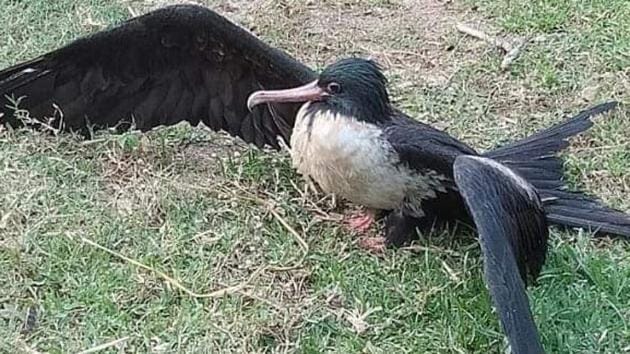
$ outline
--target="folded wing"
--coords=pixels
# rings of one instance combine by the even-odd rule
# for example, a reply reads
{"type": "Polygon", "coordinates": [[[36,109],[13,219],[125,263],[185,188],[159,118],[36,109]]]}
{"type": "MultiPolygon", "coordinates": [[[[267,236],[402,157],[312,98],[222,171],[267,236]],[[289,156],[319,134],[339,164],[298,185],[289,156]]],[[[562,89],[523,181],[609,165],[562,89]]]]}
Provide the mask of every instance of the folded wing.
{"type": "Polygon", "coordinates": [[[455,181],[465,201],[476,226],[484,259],[484,277],[503,329],[508,339],[512,352],[516,354],[544,353],[536,325],[531,312],[526,292],[528,276],[535,279],[540,272],[545,259],[547,250],[548,228],[543,208],[534,188],[511,170],[495,161],[487,158],[470,156],[461,156],[456,159],[454,166],[455,181]]]}
{"type": "Polygon", "coordinates": [[[39,120],[46,118],[57,127],[87,133],[90,126],[96,128],[117,127],[123,131],[133,125],[142,132],[161,125],[169,125],[184,121],[197,125],[200,121],[215,131],[222,130],[260,147],[265,146],[278,147],[277,136],[289,141],[295,115],[299,107],[296,103],[257,108],[254,112],[249,112],[246,105],[248,95],[255,90],[291,87],[303,84],[316,79],[315,73],[285,53],[269,46],[250,33],[207,8],[188,5],[178,5],[160,9],[127,21],[114,28],[82,38],[63,47],[34,59],[0,71],[0,122],[20,125],[23,120],[16,120],[15,107],[30,112],[30,116],[39,120]]]}

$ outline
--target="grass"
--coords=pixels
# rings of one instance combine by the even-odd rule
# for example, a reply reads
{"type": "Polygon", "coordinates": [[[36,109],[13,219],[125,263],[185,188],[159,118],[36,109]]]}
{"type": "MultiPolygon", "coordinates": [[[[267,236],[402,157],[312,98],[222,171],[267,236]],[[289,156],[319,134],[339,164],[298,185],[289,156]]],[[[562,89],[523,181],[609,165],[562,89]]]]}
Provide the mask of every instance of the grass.
{"type": "MultiPolygon", "coordinates": [[[[30,131],[0,131],[0,336],[0,352],[75,352],[104,345],[103,352],[393,352],[501,352],[505,343],[482,280],[480,252],[473,236],[460,232],[427,234],[410,250],[391,250],[382,258],[371,257],[355,245],[356,237],[345,232],[333,221],[344,209],[325,196],[304,192],[304,183],[293,171],[285,153],[260,152],[222,135],[182,125],[145,134],[101,135],[92,143],[67,135],[54,137],[30,131]],[[156,275],[81,241],[84,237],[179,280],[186,287],[201,294],[240,284],[245,288],[220,297],[206,299],[191,297],[156,275]],[[293,226],[308,245],[306,259],[299,241],[280,221],[293,226]],[[300,267],[280,272],[269,267],[295,265],[300,267]]],[[[596,102],[609,99],[630,100],[629,15],[624,0],[602,1],[472,1],[448,5],[435,1],[317,1],[310,5],[290,1],[208,2],[230,17],[253,28],[267,40],[317,67],[345,54],[373,55],[386,66],[396,104],[419,119],[442,127],[465,141],[484,149],[528,134],[596,102]],[[506,74],[498,70],[502,53],[452,30],[455,21],[467,21],[504,36],[545,36],[531,44],[506,74]]],[[[546,350],[551,353],[618,353],[630,351],[630,248],[623,242],[592,238],[586,233],[553,230],[550,256],[538,286],[530,289],[530,297],[546,350]]],[[[70,0],[21,2],[0,0],[0,68],[55,48],[76,37],[128,17],[127,4],[145,11],[154,3],[95,0],[78,3],[70,0]]],[[[627,144],[630,130],[627,112],[603,118],[592,131],[576,140],[567,154],[568,179],[616,207],[630,212],[630,157],[627,144]]]]}

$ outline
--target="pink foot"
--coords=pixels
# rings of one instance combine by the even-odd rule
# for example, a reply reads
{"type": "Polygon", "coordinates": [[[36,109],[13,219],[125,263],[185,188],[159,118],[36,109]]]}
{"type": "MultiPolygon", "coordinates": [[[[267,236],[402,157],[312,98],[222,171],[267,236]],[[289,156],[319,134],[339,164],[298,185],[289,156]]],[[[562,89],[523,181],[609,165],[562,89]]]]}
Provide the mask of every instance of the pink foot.
{"type": "Polygon", "coordinates": [[[371,253],[376,254],[383,254],[386,249],[385,237],[366,237],[359,240],[358,244],[360,248],[364,249],[371,253]]]}
{"type": "Polygon", "coordinates": [[[362,234],[366,233],[371,227],[375,220],[375,216],[373,212],[365,210],[367,211],[357,212],[345,217],[344,218],[343,222],[351,231],[355,231],[362,234]]]}

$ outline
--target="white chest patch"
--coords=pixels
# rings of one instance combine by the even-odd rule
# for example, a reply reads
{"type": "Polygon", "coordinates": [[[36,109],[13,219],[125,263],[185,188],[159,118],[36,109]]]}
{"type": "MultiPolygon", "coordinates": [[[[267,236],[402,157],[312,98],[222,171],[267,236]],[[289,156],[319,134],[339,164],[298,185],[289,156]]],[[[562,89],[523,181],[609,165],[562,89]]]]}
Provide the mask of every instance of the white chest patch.
{"type": "Polygon", "coordinates": [[[382,135],[382,131],[374,126],[342,115],[329,112],[319,112],[307,115],[308,102],[298,112],[291,139],[291,153],[293,165],[300,174],[309,176],[318,183],[325,192],[335,194],[352,202],[376,209],[396,209],[404,206],[412,215],[420,217],[424,215],[420,207],[421,200],[436,197],[436,191],[446,191],[442,183],[446,178],[435,173],[420,174],[403,165],[398,164],[397,154],[382,135]]]}

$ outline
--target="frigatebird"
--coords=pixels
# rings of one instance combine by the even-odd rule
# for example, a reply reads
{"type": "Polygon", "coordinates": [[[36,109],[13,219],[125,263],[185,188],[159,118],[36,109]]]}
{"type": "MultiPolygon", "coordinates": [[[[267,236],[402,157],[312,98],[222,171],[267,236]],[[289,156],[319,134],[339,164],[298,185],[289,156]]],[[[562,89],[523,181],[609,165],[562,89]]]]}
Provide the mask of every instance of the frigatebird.
{"type": "Polygon", "coordinates": [[[194,126],[202,122],[213,130],[223,130],[259,147],[280,148],[279,138],[290,147],[293,162],[300,173],[309,175],[325,190],[386,214],[385,243],[399,246],[411,239],[414,230],[438,221],[462,220],[476,226],[484,260],[484,277],[513,353],[537,353],[544,352],[525,292],[529,278],[537,278],[547,254],[548,224],[587,228],[599,233],[630,236],[630,217],[578,192],[569,192],[563,180],[563,162],[555,155],[568,144],[567,139],[591,127],[591,117],[615,108],[616,101],[595,106],[566,121],[524,139],[482,154],[446,133],[410,118],[391,104],[384,75],[376,63],[358,58],[341,59],[318,74],[286,53],[268,45],[248,31],[203,6],[180,5],[163,8],[129,20],[120,25],[77,40],[61,48],[0,71],[0,110],[3,123],[13,126],[42,124],[90,136],[94,129],[115,127],[122,131],[134,127],[142,131],[187,120],[194,126]],[[24,120],[25,111],[32,119],[24,120]]]}

